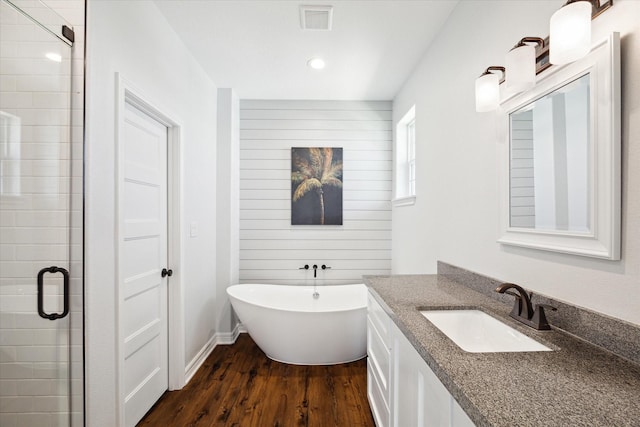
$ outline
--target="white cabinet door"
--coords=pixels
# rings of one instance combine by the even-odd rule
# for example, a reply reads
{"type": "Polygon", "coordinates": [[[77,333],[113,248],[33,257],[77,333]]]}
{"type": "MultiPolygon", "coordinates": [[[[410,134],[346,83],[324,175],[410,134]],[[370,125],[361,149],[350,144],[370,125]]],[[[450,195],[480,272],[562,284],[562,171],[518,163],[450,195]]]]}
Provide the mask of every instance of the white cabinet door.
{"type": "Polygon", "coordinates": [[[400,330],[396,328],[394,329],[393,352],[394,380],[392,414],[394,421],[393,425],[398,427],[415,426],[451,426],[451,414],[450,410],[451,396],[442,384],[400,330]]]}
{"type": "Polygon", "coordinates": [[[391,415],[393,420],[392,425],[398,427],[419,426],[420,415],[419,403],[422,399],[419,392],[419,385],[417,373],[417,364],[414,356],[415,351],[406,340],[402,334],[394,328],[392,350],[393,376],[391,415]]]}
{"type": "Polygon", "coordinates": [[[414,354],[419,358],[419,368],[418,372],[419,378],[419,388],[424,388],[422,395],[421,410],[423,422],[418,425],[431,426],[444,426],[453,425],[450,411],[445,409],[449,408],[452,402],[452,397],[448,391],[421,357],[414,350],[414,354]]]}

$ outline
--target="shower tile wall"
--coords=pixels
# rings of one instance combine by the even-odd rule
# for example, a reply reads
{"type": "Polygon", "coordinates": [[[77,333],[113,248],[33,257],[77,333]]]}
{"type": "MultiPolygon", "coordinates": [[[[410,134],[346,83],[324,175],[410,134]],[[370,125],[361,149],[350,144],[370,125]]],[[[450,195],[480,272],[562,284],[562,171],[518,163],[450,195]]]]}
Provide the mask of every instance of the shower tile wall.
{"type": "Polygon", "coordinates": [[[241,100],[240,105],[240,282],[297,284],[314,284],[312,272],[298,269],[306,264],[326,264],[333,269],[318,272],[317,284],[359,283],[364,274],[389,274],[391,261],[391,171],[392,167],[391,102],[241,100]],[[291,167],[291,147],[343,147],[344,166],[343,179],[343,226],[292,226],[290,221],[291,167]]]}
{"type": "MultiPolygon", "coordinates": [[[[83,425],[82,304],[82,236],[83,76],[84,1],[47,1],[68,21],[80,24],[74,26],[76,40],[70,69],[73,77],[58,74],[59,65],[40,58],[49,51],[60,50],[61,42],[51,42],[49,36],[32,25],[25,25],[24,17],[4,5],[1,20],[0,49],[2,54],[0,107],[5,122],[19,120],[20,135],[15,135],[21,142],[6,145],[0,153],[3,171],[0,192],[0,306],[0,392],[3,401],[0,410],[0,423],[3,427],[83,425]],[[35,277],[40,269],[51,265],[65,266],[71,273],[71,316],[63,328],[59,322],[42,319],[37,314],[35,277]],[[72,127],[68,126],[68,108],[72,114],[72,127]],[[72,400],[74,411],[69,413],[69,395],[72,400]],[[71,371],[73,381],[69,384],[67,378],[71,371]]],[[[44,301],[49,311],[62,311],[61,298],[52,294],[44,301]]],[[[35,2],[22,2],[35,17],[42,16],[35,2]]]]}

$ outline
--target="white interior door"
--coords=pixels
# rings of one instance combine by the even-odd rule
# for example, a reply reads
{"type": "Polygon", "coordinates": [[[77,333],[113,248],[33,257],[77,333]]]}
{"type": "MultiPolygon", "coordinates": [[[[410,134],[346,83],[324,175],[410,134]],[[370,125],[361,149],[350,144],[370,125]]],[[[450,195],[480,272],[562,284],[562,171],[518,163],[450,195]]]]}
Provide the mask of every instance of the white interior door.
{"type": "Polygon", "coordinates": [[[134,426],[168,388],[168,357],[167,286],[169,278],[163,270],[167,267],[167,154],[168,132],[167,127],[126,102],[124,118],[121,175],[121,195],[120,288],[121,345],[124,351],[123,378],[125,422],[127,426],[134,426]]]}

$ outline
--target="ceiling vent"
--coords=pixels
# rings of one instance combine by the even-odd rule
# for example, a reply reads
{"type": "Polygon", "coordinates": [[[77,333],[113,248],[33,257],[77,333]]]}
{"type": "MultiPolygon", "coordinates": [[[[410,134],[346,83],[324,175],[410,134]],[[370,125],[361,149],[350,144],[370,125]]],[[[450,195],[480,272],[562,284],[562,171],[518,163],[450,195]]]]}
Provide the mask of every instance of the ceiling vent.
{"type": "Polygon", "coordinates": [[[302,30],[322,30],[326,31],[332,29],[332,20],[333,6],[322,6],[300,5],[300,22],[302,30]]]}

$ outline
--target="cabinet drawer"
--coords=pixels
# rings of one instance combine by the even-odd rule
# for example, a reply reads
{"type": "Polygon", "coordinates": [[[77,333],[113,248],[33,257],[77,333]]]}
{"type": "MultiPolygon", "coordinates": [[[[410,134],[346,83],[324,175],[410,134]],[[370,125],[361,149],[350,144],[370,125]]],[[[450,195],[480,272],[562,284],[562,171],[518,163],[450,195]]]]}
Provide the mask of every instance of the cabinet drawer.
{"type": "Polygon", "coordinates": [[[373,297],[369,292],[368,295],[368,314],[373,324],[376,328],[383,341],[389,349],[390,346],[390,318],[377,301],[373,297]]]}
{"type": "Polygon", "coordinates": [[[390,371],[390,348],[382,339],[377,329],[373,324],[372,319],[368,317],[367,326],[367,347],[368,361],[377,377],[376,378],[380,385],[386,400],[388,404],[390,371]]]}
{"type": "Polygon", "coordinates": [[[368,359],[367,366],[368,375],[367,378],[367,395],[374,418],[377,427],[386,427],[390,425],[390,416],[388,404],[385,400],[385,396],[382,390],[375,374],[375,369],[368,359]]]}

